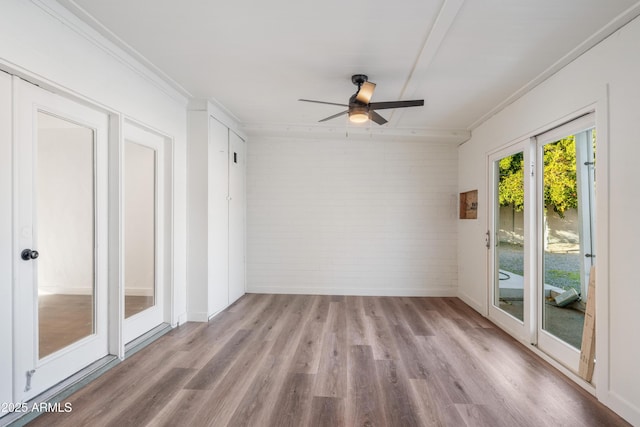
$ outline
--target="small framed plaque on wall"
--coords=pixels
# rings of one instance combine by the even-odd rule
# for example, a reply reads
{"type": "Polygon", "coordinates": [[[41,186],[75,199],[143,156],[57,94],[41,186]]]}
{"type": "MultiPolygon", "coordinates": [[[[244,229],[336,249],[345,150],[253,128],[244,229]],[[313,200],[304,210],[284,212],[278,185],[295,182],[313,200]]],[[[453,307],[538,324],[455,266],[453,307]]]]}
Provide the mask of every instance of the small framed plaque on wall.
{"type": "Polygon", "coordinates": [[[460,193],[460,219],[477,219],[478,197],[478,191],[476,190],[460,193]]]}

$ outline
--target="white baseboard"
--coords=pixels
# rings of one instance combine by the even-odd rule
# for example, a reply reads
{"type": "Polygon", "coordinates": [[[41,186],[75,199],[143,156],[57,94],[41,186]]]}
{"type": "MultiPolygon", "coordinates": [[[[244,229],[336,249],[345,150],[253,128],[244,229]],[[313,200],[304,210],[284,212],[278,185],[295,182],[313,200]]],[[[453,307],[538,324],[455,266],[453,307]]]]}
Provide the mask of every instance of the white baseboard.
{"type": "Polygon", "coordinates": [[[208,314],[205,312],[188,312],[187,315],[187,320],[191,322],[208,322],[209,318],[208,314]]]}
{"type": "Polygon", "coordinates": [[[337,295],[360,296],[385,296],[408,297],[453,297],[457,296],[457,288],[435,288],[423,289],[401,288],[368,289],[354,288],[329,288],[325,287],[307,288],[297,288],[264,286],[247,286],[247,293],[270,294],[288,294],[311,295],[337,295]]]}
{"type": "Polygon", "coordinates": [[[476,311],[482,315],[486,317],[488,315],[486,306],[480,303],[474,299],[464,292],[458,291],[457,296],[464,302],[476,311]]]}
{"type": "Polygon", "coordinates": [[[93,288],[79,287],[75,287],[48,285],[50,286],[39,286],[38,291],[39,295],[59,295],[57,294],[66,295],[92,295],[93,288]]]}
{"type": "Polygon", "coordinates": [[[623,398],[613,391],[602,393],[597,392],[598,399],[604,404],[610,408],[633,426],[640,426],[640,408],[634,405],[623,398]]]}
{"type": "Polygon", "coordinates": [[[145,288],[137,288],[125,287],[125,296],[153,296],[154,291],[153,289],[145,288]]]}

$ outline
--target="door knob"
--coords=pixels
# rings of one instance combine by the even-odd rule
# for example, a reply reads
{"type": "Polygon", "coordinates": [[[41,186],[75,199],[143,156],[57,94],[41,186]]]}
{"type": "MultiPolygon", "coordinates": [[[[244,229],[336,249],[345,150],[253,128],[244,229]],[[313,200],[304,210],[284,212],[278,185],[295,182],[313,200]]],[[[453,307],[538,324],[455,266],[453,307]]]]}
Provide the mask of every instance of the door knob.
{"type": "Polygon", "coordinates": [[[33,250],[29,249],[24,249],[21,253],[21,258],[26,261],[38,258],[39,254],[38,251],[33,250]]]}

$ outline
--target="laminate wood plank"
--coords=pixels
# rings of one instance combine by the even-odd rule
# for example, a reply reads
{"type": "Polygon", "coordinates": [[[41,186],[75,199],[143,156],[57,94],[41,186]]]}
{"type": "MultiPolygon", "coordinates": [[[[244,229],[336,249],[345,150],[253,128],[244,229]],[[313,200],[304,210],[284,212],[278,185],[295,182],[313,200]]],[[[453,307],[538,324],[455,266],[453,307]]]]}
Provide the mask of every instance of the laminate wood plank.
{"type": "Polygon", "coordinates": [[[438,388],[437,384],[431,383],[423,379],[409,379],[410,389],[413,394],[415,402],[418,402],[418,415],[423,425],[429,427],[454,426],[461,426],[466,425],[453,403],[446,399],[446,394],[438,388]]]}
{"type": "Polygon", "coordinates": [[[462,380],[452,366],[447,358],[437,346],[434,339],[429,339],[434,337],[424,337],[423,342],[423,348],[428,357],[423,358],[427,371],[431,372],[442,388],[448,396],[449,400],[455,403],[475,403],[469,394],[462,380]]]}
{"type": "Polygon", "coordinates": [[[397,304],[398,298],[382,298],[377,300],[377,304],[379,308],[379,317],[383,317],[390,325],[396,325],[404,322],[403,317],[397,304]]]}
{"type": "Polygon", "coordinates": [[[207,324],[203,324],[204,328],[185,340],[176,355],[177,359],[176,363],[178,367],[201,369],[233,336],[237,329],[236,323],[242,320],[242,313],[234,312],[223,312],[218,315],[207,324]]]}
{"type": "Polygon", "coordinates": [[[341,302],[331,302],[323,343],[319,367],[315,385],[315,396],[338,397],[346,397],[347,387],[347,341],[345,303],[341,302]]]}
{"type": "Polygon", "coordinates": [[[164,407],[174,396],[181,387],[185,383],[193,376],[196,370],[180,368],[172,368],[159,381],[151,383],[148,387],[146,391],[140,394],[134,400],[128,400],[128,404],[124,410],[111,419],[107,419],[106,425],[116,427],[138,426],[143,425],[154,417],[156,413],[164,407]]]}
{"type": "MultiPolygon", "coordinates": [[[[208,404],[193,408],[197,422],[206,425],[227,425],[240,401],[244,398],[254,378],[251,373],[256,373],[264,359],[268,356],[268,348],[272,343],[265,341],[255,342],[239,355],[230,368],[218,382],[215,388],[206,391],[208,404]]],[[[181,424],[181,419],[175,419],[175,425],[181,424]]]]}
{"type": "Polygon", "coordinates": [[[377,297],[364,296],[366,297],[361,297],[364,309],[365,315],[371,317],[377,317],[381,316],[379,306],[377,303],[377,297]]]}
{"type": "Polygon", "coordinates": [[[314,374],[318,372],[318,366],[320,359],[320,353],[321,351],[324,323],[313,321],[307,322],[292,360],[290,372],[299,373],[305,373],[314,374]]]}
{"type": "Polygon", "coordinates": [[[157,412],[156,416],[152,419],[146,425],[150,427],[174,427],[179,425],[190,426],[197,426],[199,423],[196,417],[197,413],[195,409],[205,406],[209,403],[209,396],[204,392],[200,390],[193,390],[179,389],[175,396],[170,402],[157,412]]]}
{"type": "Polygon", "coordinates": [[[111,369],[108,374],[98,378],[70,397],[66,401],[72,404],[73,411],[68,413],[58,413],[56,417],[40,416],[29,424],[35,426],[96,425],[111,413],[117,413],[125,407],[128,401],[121,396],[135,397],[150,381],[157,381],[173,366],[163,363],[167,358],[171,360],[176,351],[172,348],[168,350],[164,344],[170,339],[167,334],[141,351],[127,359],[127,364],[122,363],[111,369]],[[106,402],[112,402],[108,405],[96,405],[96,402],[106,402]]]}
{"type": "Polygon", "coordinates": [[[312,398],[311,391],[314,379],[314,375],[310,374],[290,373],[280,389],[278,399],[275,406],[279,409],[273,412],[268,423],[269,426],[280,427],[296,427],[304,425],[310,411],[312,398]]]}
{"type": "Polygon", "coordinates": [[[411,300],[416,298],[400,298],[399,303],[400,309],[405,320],[411,329],[414,335],[419,336],[432,336],[436,334],[416,309],[414,304],[411,300]]]}
{"type": "Polygon", "coordinates": [[[345,427],[345,408],[344,399],[327,397],[314,396],[312,400],[311,411],[308,421],[307,426],[312,427],[345,427]]]}
{"type": "Polygon", "coordinates": [[[267,336],[269,339],[273,339],[274,343],[272,347],[271,354],[275,356],[283,356],[292,359],[294,355],[304,329],[304,325],[309,321],[316,319],[315,313],[317,307],[321,302],[321,298],[317,297],[313,297],[301,296],[298,300],[291,304],[291,308],[280,316],[282,321],[272,327],[267,336]]]}
{"type": "Polygon", "coordinates": [[[382,405],[382,394],[379,388],[379,384],[376,378],[376,369],[371,346],[349,346],[348,370],[349,378],[349,394],[347,402],[347,426],[379,426],[384,425],[385,420],[382,405]]]}
{"type": "Polygon", "coordinates": [[[509,427],[513,426],[500,417],[497,417],[489,411],[488,407],[484,405],[470,404],[455,404],[456,408],[467,426],[482,427],[509,427]]]}
{"type": "MultiPolygon", "coordinates": [[[[534,355],[521,349],[521,344],[512,340],[501,332],[487,329],[470,329],[451,336],[463,335],[471,338],[466,342],[466,348],[482,365],[487,374],[488,386],[485,394],[503,395],[502,412],[516,419],[532,423],[558,425],[569,425],[578,421],[583,425],[608,425],[606,424],[593,424],[593,416],[584,416],[584,412],[566,411],[578,394],[587,399],[587,393],[575,384],[567,381],[561,373],[534,355]],[[537,409],[533,411],[519,402],[532,402],[537,409]],[[539,393],[541,389],[546,390],[543,394],[539,393]]],[[[615,418],[608,423],[615,426],[615,418]]]]}
{"type": "Polygon", "coordinates": [[[252,327],[256,329],[261,330],[264,335],[264,339],[275,341],[281,335],[283,330],[288,324],[294,320],[299,322],[303,317],[303,310],[307,309],[314,301],[303,296],[291,295],[278,295],[270,309],[273,313],[269,320],[265,321],[256,322],[252,327]]]}
{"type": "MultiPolygon", "coordinates": [[[[455,335],[449,334],[442,334],[436,337],[419,338],[420,344],[428,340],[448,362],[452,368],[455,380],[473,403],[477,405],[483,405],[483,411],[496,411],[500,414],[500,418],[512,425],[524,425],[528,422],[538,420],[541,424],[545,424],[545,416],[537,416],[544,411],[536,411],[536,415],[523,414],[512,393],[506,393],[495,385],[491,377],[487,374],[489,367],[471,351],[459,341],[455,335]]],[[[500,361],[497,357],[491,361],[491,365],[498,365],[500,361]]],[[[544,410],[548,409],[550,405],[546,404],[544,410]]]]}
{"type": "Polygon", "coordinates": [[[275,295],[270,302],[262,311],[259,315],[252,318],[251,321],[245,324],[246,328],[258,331],[262,338],[268,340],[274,340],[274,335],[279,332],[282,319],[286,317],[292,309],[295,309],[305,302],[303,298],[300,298],[294,295],[275,295]]]}
{"type": "Polygon", "coordinates": [[[446,320],[438,310],[433,302],[426,303],[434,298],[411,298],[410,300],[416,309],[417,312],[423,320],[428,328],[436,334],[441,331],[446,327],[446,320]]]}
{"type": "Polygon", "coordinates": [[[141,426],[198,426],[335,425],[339,426],[388,425],[464,426],[468,424],[522,426],[560,425],[565,426],[628,426],[623,420],[544,361],[456,299],[271,295],[248,295],[207,323],[180,326],[129,358],[64,401],[73,404],[71,413],[45,413],[31,425],[54,426],[96,425],[136,423],[141,426]],[[316,351],[301,351],[309,340],[313,340],[316,351]]]}
{"type": "Polygon", "coordinates": [[[327,295],[316,296],[318,297],[319,301],[314,311],[312,316],[316,322],[326,322],[327,314],[328,314],[329,306],[332,297],[327,295]]]}
{"type": "Polygon", "coordinates": [[[372,344],[371,346],[375,360],[392,359],[398,359],[398,352],[396,344],[391,332],[388,327],[387,323],[384,318],[376,316],[368,316],[366,319],[369,324],[368,330],[369,336],[369,340],[372,344]]]}
{"type": "Polygon", "coordinates": [[[194,377],[185,387],[186,389],[199,390],[204,390],[213,388],[227,370],[237,356],[247,349],[248,343],[250,342],[249,337],[252,331],[243,329],[237,331],[229,342],[217,353],[210,360],[194,377]]]}
{"type": "Polygon", "coordinates": [[[256,375],[247,392],[239,402],[229,422],[229,426],[257,426],[269,419],[272,408],[274,408],[278,396],[276,392],[282,385],[288,373],[288,365],[285,358],[281,357],[277,357],[269,355],[256,375]]]}
{"type": "Polygon", "coordinates": [[[402,372],[395,361],[391,360],[380,360],[375,362],[378,376],[382,393],[382,398],[386,420],[386,425],[393,426],[417,426],[421,425],[417,411],[416,405],[408,391],[409,383],[408,379],[402,372]]]}
{"type": "Polygon", "coordinates": [[[347,318],[348,344],[351,345],[369,345],[368,334],[364,317],[364,309],[361,297],[348,296],[345,301],[347,318]]]}
{"type": "Polygon", "coordinates": [[[462,318],[467,319],[470,323],[474,323],[476,325],[473,327],[490,328],[496,327],[486,318],[481,315],[471,307],[458,298],[446,298],[445,301],[446,303],[460,314],[462,318]]]}
{"type": "Polygon", "coordinates": [[[415,337],[405,325],[402,324],[392,325],[392,332],[400,358],[403,362],[408,374],[409,378],[421,378],[425,379],[434,374],[438,368],[434,363],[428,363],[431,361],[433,362],[435,355],[426,353],[418,347],[415,337]]]}

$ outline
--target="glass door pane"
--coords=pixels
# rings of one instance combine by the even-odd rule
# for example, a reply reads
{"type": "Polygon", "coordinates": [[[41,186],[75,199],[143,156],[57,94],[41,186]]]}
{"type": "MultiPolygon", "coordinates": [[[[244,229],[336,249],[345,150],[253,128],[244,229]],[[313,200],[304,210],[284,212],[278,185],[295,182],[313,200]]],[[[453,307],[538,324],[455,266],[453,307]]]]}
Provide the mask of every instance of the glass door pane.
{"type": "Polygon", "coordinates": [[[543,166],[542,185],[542,280],[541,292],[542,306],[542,329],[576,349],[580,349],[584,322],[584,314],[589,270],[594,256],[592,249],[593,233],[593,195],[595,183],[594,166],[595,134],[591,129],[542,145],[543,166]]]}
{"type": "Polygon", "coordinates": [[[125,257],[125,319],[133,316],[155,305],[156,301],[156,151],[152,148],[131,142],[125,141],[125,205],[124,209],[125,223],[125,237],[124,241],[125,257]]]}
{"type": "Polygon", "coordinates": [[[38,355],[40,359],[95,333],[95,245],[94,130],[39,111],[38,118],[36,187],[37,231],[38,251],[43,255],[38,258],[37,280],[38,288],[38,355]]]}
{"type": "Polygon", "coordinates": [[[494,202],[495,237],[496,241],[494,247],[494,305],[519,320],[524,321],[524,193],[524,152],[520,151],[514,154],[503,157],[496,161],[494,167],[496,174],[494,182],[496,196],[494,202]]]}

